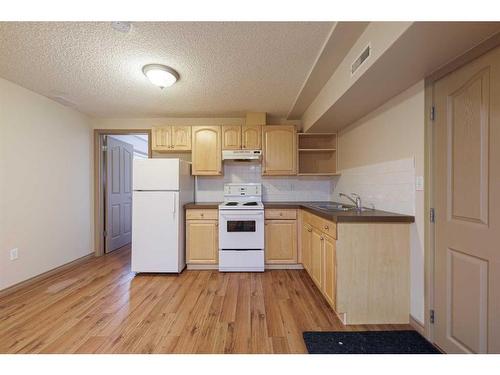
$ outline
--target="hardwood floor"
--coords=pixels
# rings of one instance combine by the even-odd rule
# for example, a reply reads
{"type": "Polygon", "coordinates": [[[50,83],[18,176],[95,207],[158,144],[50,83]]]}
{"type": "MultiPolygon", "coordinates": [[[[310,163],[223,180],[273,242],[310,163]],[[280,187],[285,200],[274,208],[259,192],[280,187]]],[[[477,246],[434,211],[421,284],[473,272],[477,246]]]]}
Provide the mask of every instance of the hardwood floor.
{"type": "Polygon", "coordinates": [[[134,275],[130,270],[130,248],[125,248],[99,258],[92,258],[79,265],[51,276],[35,285],[28,286],[0,299],[0,353],[306,353],[302,337],[302,331],[411,329],[409,325],[343,326],[313,284],[306,272],[301,270],[276,270],[263,273],[221,273],[214,271],[185,271],[180,275],[134,275]]]}

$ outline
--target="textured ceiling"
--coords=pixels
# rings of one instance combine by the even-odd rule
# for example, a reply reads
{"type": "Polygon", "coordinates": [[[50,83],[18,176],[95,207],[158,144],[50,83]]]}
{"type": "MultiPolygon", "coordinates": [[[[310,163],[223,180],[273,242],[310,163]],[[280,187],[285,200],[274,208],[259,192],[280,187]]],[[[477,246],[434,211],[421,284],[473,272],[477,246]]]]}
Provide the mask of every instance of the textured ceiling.
{"type": "Polygon", "coordinates": [[[71,103],[77,110],[96,117],[181,116],[239,116],[248,111],[266,111],[272,116],[283,117],[289,112],[321,49],[334,23],[292,22],[209,23],[193,22],[133,23],[130,33],[120,33],[111,28],[110,23],[96,22],[71,23],[65,22],[30,23],[22,22],[0,22],[0,76],[43,95],[71,103]],[[141,72],[142,65],[158,62],[173,67],[181,76],[180,81],[170,88],[162,90],[150,84],[141,72]]]}

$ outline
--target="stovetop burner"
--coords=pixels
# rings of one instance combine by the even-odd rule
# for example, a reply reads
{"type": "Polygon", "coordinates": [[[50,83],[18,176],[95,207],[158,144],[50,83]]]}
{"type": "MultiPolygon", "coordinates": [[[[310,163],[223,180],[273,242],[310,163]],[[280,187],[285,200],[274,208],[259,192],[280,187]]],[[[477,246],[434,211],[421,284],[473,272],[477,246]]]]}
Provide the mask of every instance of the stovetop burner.
{"type": "Polygon", "coordinates": [[[224,204],[227,206],[234,206],[238,205],[238,202],[228,202],[224,204]]]}
{"type": "Polygon", "coordinates": [[[256,206],[259,204],[256,202],[247,202],[242,205],[246,206],[256,206]]]}

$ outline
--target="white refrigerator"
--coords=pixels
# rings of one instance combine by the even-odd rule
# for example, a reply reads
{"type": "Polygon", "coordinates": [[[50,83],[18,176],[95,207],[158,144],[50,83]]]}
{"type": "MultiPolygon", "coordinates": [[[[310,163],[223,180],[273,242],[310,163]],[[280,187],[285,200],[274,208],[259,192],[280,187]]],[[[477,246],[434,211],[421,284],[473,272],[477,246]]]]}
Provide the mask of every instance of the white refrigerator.
{"type": "Polygon", "coordinates": [[[179,159],[136,159],[133,166],[133,199],[132,222],[132,253],[131,268],[134,273],[181,273],[185,266],[185,233],[184,204],[194,200],[194,180],[191,174],[191,164],[179,159]]]}

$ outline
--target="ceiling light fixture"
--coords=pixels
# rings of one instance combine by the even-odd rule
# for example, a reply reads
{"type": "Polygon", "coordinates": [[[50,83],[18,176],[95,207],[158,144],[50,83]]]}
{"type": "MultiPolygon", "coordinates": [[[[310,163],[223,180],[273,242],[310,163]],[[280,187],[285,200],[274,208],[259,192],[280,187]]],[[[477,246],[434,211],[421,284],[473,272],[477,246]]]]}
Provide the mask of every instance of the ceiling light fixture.
{"type": "Polygon", "coordinates": [[[111,22],[111,27],[115,30],[122,33],[127,33],[130,31],[131,27],[131,22],[121,21],[117,21],[115,22],[111,22]]]}
{"type": "Polygon", "coordinates": [[[144,74],[149,80],[153,84],[160,87],[161,89],[172,86],[179,78],[179,74],[173,69],[167,66],[159,64],[149,64],[144,66],[142,70],[144,74]]]}

